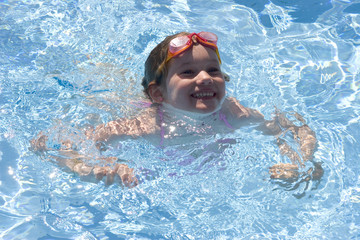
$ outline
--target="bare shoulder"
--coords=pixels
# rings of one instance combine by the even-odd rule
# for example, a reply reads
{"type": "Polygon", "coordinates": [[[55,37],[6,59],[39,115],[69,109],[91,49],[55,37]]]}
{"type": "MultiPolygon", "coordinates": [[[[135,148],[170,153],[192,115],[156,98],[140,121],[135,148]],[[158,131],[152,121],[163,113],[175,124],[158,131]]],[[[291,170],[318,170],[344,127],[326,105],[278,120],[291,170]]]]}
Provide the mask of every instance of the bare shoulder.
{"type": "Polygon", "coordinates": [[[262,114],[257,110],[243,106],[236,98],[232,97],[227,97],[229,98],[226,98],[223,104],[223,111],[229,114],[233,117],[240,119],[254,119],[263,120],[264,118],[263,114],[262,114]]]}
{"type": "Polygon", "coordinates": [[[142,133],[147,135],[152,134],[158,129],[157,118],[157,108],[155,107],[151,107],[149,108],[148,108],[139,115],[137,117],[130,119],[130,121],[134,121],[139,124],[140,129],[141,127],[142,133]]]}

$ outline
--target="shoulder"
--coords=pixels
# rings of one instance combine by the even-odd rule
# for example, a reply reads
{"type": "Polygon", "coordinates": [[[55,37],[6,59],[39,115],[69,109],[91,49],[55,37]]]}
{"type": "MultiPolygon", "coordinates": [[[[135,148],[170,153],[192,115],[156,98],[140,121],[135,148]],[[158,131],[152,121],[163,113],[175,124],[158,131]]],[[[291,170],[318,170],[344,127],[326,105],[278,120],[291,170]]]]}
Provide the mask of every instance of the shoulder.
{"type": "Polygon", "coordinates": [[[146,135],[151,134],[155,132],[157,128],[157,111],[156,107],[150,107],[138,114],[138,115],[128,119],[120,119],[116,120],[117,124],[125,126],[127,135],[135,136],[146,135]]]}
{"type": "Polygon", "coordinates": [[[236,118],[241,119],[239,118],[251,119],[249,118],[258,119],[263,119],[264,117],[259,111],[251,108],[248,108],[242,105],[236,98],[232,97],[227,97],[224,102],[222,109],[224,113],[236,118]]]}
{"type": "Polygon", "coordinates": [[[157,122],[157,108],[156,106],[154,107],[150,107],[145,110],[140,114],[138,116],[131,119],[129,120],[132,121],[136,121],[139,125],[140,128],[142,128],[144,134],[150,134],[156,131],[158,125],[157,122]]]}

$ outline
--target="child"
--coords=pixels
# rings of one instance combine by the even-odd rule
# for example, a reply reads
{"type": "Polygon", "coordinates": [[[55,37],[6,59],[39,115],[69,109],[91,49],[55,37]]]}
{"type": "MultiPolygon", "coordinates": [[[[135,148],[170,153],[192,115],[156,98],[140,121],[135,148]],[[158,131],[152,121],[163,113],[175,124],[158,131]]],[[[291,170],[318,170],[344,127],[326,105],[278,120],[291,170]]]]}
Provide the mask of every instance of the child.
{"type": "MultiPolygon", "coordinates": [[[[317,141],[315,134],[305,123],[299,115],[294,116],[303,122],[302,126],[294,125],[284,114],[277,111],[273,120],[265,121],[263,115],[256,110],[244,107],[236,99],[227,97],[225,91],[225,81],[229,80],[228,76],[222,72],[220,67],[221,61],[217,46],[217,36],[209,32],[192,33],[182,32],[177,34],[169,36],[153,49],[145,63],[145,75],[142,81],[143,90],[153,103],[143,113],[133,119],[118,119],[86,131],[86,136],[94,141],[100,151],[104,150],[109,142],[117,138],[144,136],[156,145],[161,146],[172,144],[177,144],[188,137],[192,139],[200,138],[207,134],[215,134],[221,132],[228,132],[247,124],[258,124],[257,128],[267,134],[275,135],[281,154],[285,155],[291,159],[291,164],[279,163],[270,168],[271,178],[282,179],[296,179],[299,175],[299,167],[304,167],[304,162],[312,160],[317,141]],[[286,132],[291,132],[299,145],[299,154],[290,147],[280,136],[285,135],[286,132]]],[[[86,156],[81,155],[74,150],[71,142],[64,141],[60,150],[63,157],[57,157],[56,161],[85,178],[99,180],[106,176],[105,180],[107,184],[112,184],[116,178],[126,186],[131,187],[139,184],[131,168],[124,164],[117,163],[115,158],[104,158],[100,160],[109,163],[113,166],[89,166],[86,156]]],[[[48,150],[46,144],[47,136],[41,135],[31,143],[35,150],[43,152],[48,150]]],[[[322,169],[320,164],[314,164],[315,170],[311,169],[305,174],[318,180],[322,175],[322,169]]]]}

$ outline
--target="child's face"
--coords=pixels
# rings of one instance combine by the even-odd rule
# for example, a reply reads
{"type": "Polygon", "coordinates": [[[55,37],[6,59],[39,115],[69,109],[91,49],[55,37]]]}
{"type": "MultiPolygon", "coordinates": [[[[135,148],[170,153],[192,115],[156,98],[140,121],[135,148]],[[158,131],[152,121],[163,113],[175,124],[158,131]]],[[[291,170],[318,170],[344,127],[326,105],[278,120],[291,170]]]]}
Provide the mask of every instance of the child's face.
{"type": "Polygon", "coordinates": [[[166,80],[166,86],[163,93],[164,102],[170,104],[176,108],[192,112],[207,113],[214,111],[220,106],[225,95],[225,83],[216,52],[211,49],[198,44],[193,46],[193,48],[170,60],[169,65],[168,74],[166,80]]]}

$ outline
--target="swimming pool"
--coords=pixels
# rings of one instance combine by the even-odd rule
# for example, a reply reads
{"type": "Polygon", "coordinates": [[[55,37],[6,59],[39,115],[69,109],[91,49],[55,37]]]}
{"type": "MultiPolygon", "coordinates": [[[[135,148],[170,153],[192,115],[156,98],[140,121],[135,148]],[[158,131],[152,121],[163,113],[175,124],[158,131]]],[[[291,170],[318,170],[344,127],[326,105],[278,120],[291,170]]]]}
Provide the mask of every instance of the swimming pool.
{"type": "MultiPolygon", "coordinates": [[[[360,1],[341,0],[325,1],[250,1],[231,0],[213,1],[144,1],[140,0],[132,1],[40,1],[0,1],[0,55],[0,239],[360,239],[360,130],[359,125],[360,113],[360,1]],[[284,111],[295,111],[303,115],[309,125],[317,134],[319,145],[315,155],[316,160],[323,163],[324,175],[320,181],[300,181],[290,184],[270,180],[267,168],[282,159],[272,137],[260,135],[251,129],[243,128],[229,134],[220,134],[187,144],[173,146],[160,150],[144,140],[130,140],[116,146],[112,150],[118,157],[131,160],[131,165],[137,169],[141,184],[134,189],[124,189],[117,185],[107,187],[102,184],[87,183],[29,151],[29,141],[40,131],[54,126],[71,136],[82,138],[78,128],[134,114],[139,110],[132,102],[142,97],[141,81],[144,61],[152,48],[166,36],[183,30],[194,31],[212,31],[219,36],[219,47],[224,69],[232,78],[227,87],[228,94],[237,97],[244,105],[258,109],[270,120],[275,106],[284,111]]],[[[92,155],[93,146],[84,145],[81,150],[92,155]]]]}

